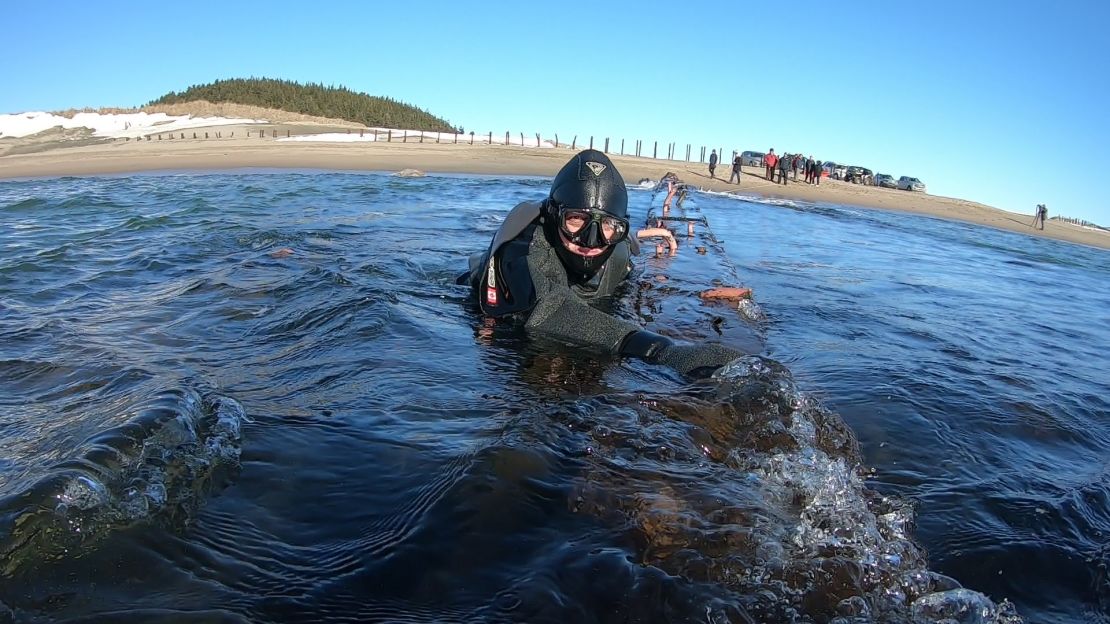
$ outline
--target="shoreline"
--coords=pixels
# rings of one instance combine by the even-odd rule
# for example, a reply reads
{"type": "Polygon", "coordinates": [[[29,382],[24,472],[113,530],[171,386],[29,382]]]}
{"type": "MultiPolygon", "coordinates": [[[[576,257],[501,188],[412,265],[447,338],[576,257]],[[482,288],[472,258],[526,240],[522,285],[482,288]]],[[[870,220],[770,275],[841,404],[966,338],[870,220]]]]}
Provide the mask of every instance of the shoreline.
{"type": "MultiPolygon", "coordinates": [[[[237,130],[242,138],[108,141],[77,145],[56,141],[34,146],[37,151],[0,155],[0,179],[109,175],[161,171],[187,170],[210,171],[252,168],[346,170],[351,171],[396,171],[412,168],[431,173],[553,176],[573,152],[568,148],[540,148],[482,144],[418,142],[284,142],[271,138],[244,138],[247,127],[224,127],[220,131],[237,130]]],[[[675,172],[683,181],[703,189],[766,198],[829,203],[916,214],[963,222],[1110,250],[1110,233],[1049,219],[1043,231],[1031,228],[1033,205],[1029,214],[1009,212],[972,201],[876,187],[867,187],[825,178],[817,188],[800,181],[781,186],[762,179],[763,168],[744,167],[740,185],[726,183],[731,165],[719,165],[716,172],[726,178],[709,179],[707,164],[609,154],[627,183],[634,184],[642,178],[659,179],[668,172],[675,172]]]]}

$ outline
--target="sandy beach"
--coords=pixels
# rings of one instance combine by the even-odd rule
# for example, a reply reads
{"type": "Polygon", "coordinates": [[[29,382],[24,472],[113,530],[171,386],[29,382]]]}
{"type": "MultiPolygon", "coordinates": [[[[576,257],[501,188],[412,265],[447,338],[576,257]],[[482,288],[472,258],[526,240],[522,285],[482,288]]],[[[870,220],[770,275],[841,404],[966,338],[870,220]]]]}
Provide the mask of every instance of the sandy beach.
{"type": "MultiPolygon", "coordinates": [[[[74,140],[73,136],[42,137],[0,145],[0,179],[115,174],[152,171],[280,168],[379,171],[419,170],[430,173],[507,174],[553,176],[572,153],[569,148],[548,149],[501,145],[469,144],[469,136],[459,135],[459,143],[409,140],[405,142],[287,142],[271,137],[275,128],[280,136],[321,132],[345,132],[349,129],[301,124],[266,124],[268,137],[259,138],[258,126],[227,126],[191,130],[185,135],[202,137],[168,140],[74,140]]],[[[824,178],[819,188],[800,181],[783,187],[764,180],[762,168],[746,167],[740,185],[726,183],[730,166],[719,166],[716,172],[726,180],[709,178],[707,164],[610,154],[627,182],[634,183],[643,178],[657,180],[668,172],[674,172],[684,181],[702,188],[753,196],[833,203],[922,214],[1102,248],[1110,250],[1110,233],[1049,219],[1043,231],[1032,229],[1034,204],[1031,200],[1028,213],[1016,213],[961,199],[851,184],[824,178]]]]}

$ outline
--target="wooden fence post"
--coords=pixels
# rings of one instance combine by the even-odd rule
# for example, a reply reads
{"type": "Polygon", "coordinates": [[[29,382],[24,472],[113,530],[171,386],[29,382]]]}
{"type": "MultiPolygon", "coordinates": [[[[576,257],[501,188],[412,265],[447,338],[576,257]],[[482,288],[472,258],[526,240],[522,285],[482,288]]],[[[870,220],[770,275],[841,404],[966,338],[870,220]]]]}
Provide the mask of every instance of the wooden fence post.
{"type": "Polygon", "coordinates": [[[424,131],[421,130],[420,133],[420,138],[419,142],[421,145],[424,141],[424,131]]]}
{"type": "Polygon", "coordinates": [[[454,133],[454,144],[456,144],[457,146],[458,140],[458,132],[454,133]]]}
{"type": "Polygon", "coordinates": [[[653,154],[653,159],[657,159],[657,153],[658,141],[654,141],[653,154]]]}
{"type": "Polygon", "coordinates": [[[403,131],[403,143],[407,143],[407,130],[405,131],[403,131]]]}
{"type": "Polygon", "coordinates": [[[541,141],[541,137],[540,133],[536,133],[536,148],[540,147],[541,141]]]}
{"type": "Polygon", "coordinates": [[[576,140],[577,136],[575,135],[572,141],[572,144],[571,149],[574,150],[576,149],[576,140]]]}
{"type": "Polygon", "coordinates": [[[624,154],[624,147],[625,141],[622,137],[621,144],[621,148],[620,152],[623,157],[624,154]]]}
{"type": "Polygon", "coordinates": [[[391,142],[392,131],[391,129],[387,129],[387,142],[391,142]]]}
{"type": "Polygon", "coordinates": [[[589,149],[593,150],[593,138],[591,134],[589,142],[589,149]]]}
{"type": "Polygon", "coordinates": [[[558,136],[556,132],[555,134],[555,147],[558,148],[559,144],[558,136]]]}
{"type": "Polygon", "coordinates": [[[688,162],[690,161],[691,151],[691,145],[687,143],[686,154],[686,161],[688,162]]]}
{"type": "Polygon", "coordinates": [[[506,131],[505,136],[505,143],[504,143],[507,147],[510,143],[510,135],[509,131],[506,131]]]}
{"type": "Polygon", "coordinates": [[[521,147],[525,146],[524,145],[524,141],[523,134],[521,131],[520,135],[521,139],[521,147]]]}
{"type": "Polygon", "coordinates": [[[603,152],[608,154],[609,148],[609,139],[610,138],[606,137],[604,143],[604,148],[603,152]]]}
{"type": "Polygon", "coordinates": [[[492,131],[489,131],[487,140],[488,144],[492,146],[492,131]]]}

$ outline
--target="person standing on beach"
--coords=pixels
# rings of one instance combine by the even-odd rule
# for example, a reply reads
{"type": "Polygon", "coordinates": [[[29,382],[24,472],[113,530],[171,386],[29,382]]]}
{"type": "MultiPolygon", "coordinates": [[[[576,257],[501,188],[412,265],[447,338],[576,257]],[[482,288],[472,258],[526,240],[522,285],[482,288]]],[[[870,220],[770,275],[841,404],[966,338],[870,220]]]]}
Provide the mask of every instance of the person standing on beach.
{"type": "Polygon", "coordinates": [[[711,154],[709,158],[709,164],[708,166],[711,179],[715,179],[715,171],[718,161],[718,156],[715,150],[712,150],[711,154]]]}
{"type": "Polygon", "coordinates": [[[741,170],[742,164],[742,155],[735,155],[732,164],[732,169],[729,180],[731,184],[735,178],[736,184],[740,183],[741,170]]]}
{"type": "Polygon", "coordinates": [[[821,161],[814,159],[813,163],[814,181],[815,185],[820,186],[820,180],[822,176],[823,164],[821,161]]]}
{"type": "Polygon", "coordinates": [[[1032,227],[1043,230],[1046,218],[1047,218],[1047,209],[1045,204],[1037,204],[1036,211],[1032,227]]]}
{"type": "Polygon", "coordinates": [[[785,154],[778,159],[778,171],[779,181],[783,186],[787,185],[787,177],[790,170],[790,164],[793,160],[790,154],[785,154]]]}
{"type": "Polygon", "coordinates": [[[634,238],[629,239],[627,185],[607,155],[591,148],[572,157],[555,176],[546,200],[520,203],[509,212],[486,251],[470,255],[469,270],[458,277],[455,283],[470,286],[470,298],[485,317],[522,329],[526,335],[615,357],[633,357],[664,365],[690,377],[703,377],[744,354],[717,343],[680,344],[665,336],[641,329],[639,324],[614,316],[604,309],[632,270],[631,255],[639,251],[634,238]]]}
{"type": "Polygon", "coordinates": [[[774,174],[778,159],[772,147],[765,158],[766,174],[766,180],[774,182],[774,174]]]}
{"type": "Polygon", "coordinates": [[[792,178],[796,183],[797,177],[797,172],[799,168],[802,164],[802,157],[799,153],[793,156],[791,163],[792,171],[792,178]]]}

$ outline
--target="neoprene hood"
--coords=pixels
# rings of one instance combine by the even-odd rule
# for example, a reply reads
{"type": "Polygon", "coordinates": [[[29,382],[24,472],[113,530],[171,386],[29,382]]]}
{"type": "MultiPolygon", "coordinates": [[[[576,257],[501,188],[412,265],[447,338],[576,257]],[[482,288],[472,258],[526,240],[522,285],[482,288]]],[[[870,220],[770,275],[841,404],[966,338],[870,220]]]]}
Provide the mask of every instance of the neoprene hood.
{"type": "Polygon", "coordinates": [[[545,202],[544,227],[545,233],[573,281],[585,281],[592,277],[604,264],[615,248],[611,244],[602,254],[586,258],[569,250],[561,241],[558,223],[558,212],[563,209],[580,209],[602,211],[627,221],[627,190],[623,179],[609,158],[600,151],[589,149],[576,154],[558,173],[553,180],[548,200],[545,202]]]}

